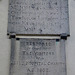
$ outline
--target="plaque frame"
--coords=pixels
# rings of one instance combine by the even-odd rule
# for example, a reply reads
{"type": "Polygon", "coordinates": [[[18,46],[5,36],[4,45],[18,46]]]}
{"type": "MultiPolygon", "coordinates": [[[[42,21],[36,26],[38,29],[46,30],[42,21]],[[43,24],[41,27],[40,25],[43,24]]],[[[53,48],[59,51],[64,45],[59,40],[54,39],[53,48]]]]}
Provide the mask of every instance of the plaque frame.
{"type": "MultiPolygon", "coordinates": [[[[35,30],[31,31],[32,30],[26,31],[22,28],[26,27],[26,25],[22,25],[25,23],[21,24],[15,24],[17,20],[18,19],[14,19],[14,21],[12,17],[11,19],[12,15],[15,16],[16,14],[16,17],[13,18],[16,18],[17,16],[17,14],[12,13],[14,14],[10,13],[13,12],[17,13],[15,12],[18,10],[14,10],[15,6],[18,5],[16,3],[16,1],[11,2],[13,1],[11,0],[9,0],[9,4],[8,19],[8,28],[7,33],[8,35],[12,33],[16,33],[17,36],[62,36],[60,35],[64,33],[68,35],[66,36],[70,36],[69,27],[69,14],[68,10],[69,12],[68,5],[68,0],[65,1],[65,2],[62,0],[57,0],[58,4],[57,6],[53,5],[54,6],[56,6],[53,8],[58,9],[56,8],[60,9],[60,11],[58,15],[59,15],[59,14],[63,16],[58,16],[62,18],[61,21],[59,20],[61,19],[57,20],[59,21],[55,20],[56,21],[52,20],[53,22],[51,23],[53,23],[52,26],[54,27],[51,27],[50,23],[47,27],[47,22],[44,23],[45,24],[46,23],[46,25],[42,26],[38,24],[39,25],[33,27],[36,28],[35,30]],[[56,22],[54,21],[58,22],[60,22],[60,24],[61,25],[55,25],[54,23],[56,22]],[[64,18],[63,19],[64,16],[68,16],[64,18]],[[66,19],[67,20],[63,21],[62,20],[66,19]],[[63,28],[59,28],[59,26],[61,27],[63,28]],[[61,10],[62,8],[63,10],[64,11],[61,10]],[[65,23],[65,24],[62,23],[66,22],[65,23]],[[41,29],[44,28],[46,29],[41,29]],[[64,2],[64,6],[63,4],[64,2]],[[11,8],[12,6],[12,10],[11,8]],[[55,26],[53,26],[54,24],[55,26]],[[39,26],[39,30],[38,28],[39,26]],[[48,29],[49,28],[51,29],[48,29]]],[[[32,25],[28,24],[30,25],[26,28],[32,29],[30,28],[28,28],[32,25]]],[[[52,17],[57,17],[58,18],[56,14],[55,16],[52,17]]],[[[38,22],[38,23],[42,22],[42,20],[38,22]]],[[[27,21],[30,22],[31,21],[32,23],[32,20],[27,21]]],[[[17,7],[15,8],[19,9],[19,7],[17,7]]],[[[46,13],[49,17],[50,15],[49,16],[46,12],[45,15],[46,13]]],[[[19,20],[17,21],[21,23],[19,20]]],[[[20,13],[18,16],[21,15],[20,13]]],[[[50,14],[52,12],[51,10],[50,14]]],[[[18,1],[19,1],[20,0],[16,0],[18,1]]],[[[53,11],[55,12],[54,9],[53,11]]],[[[24,18],[23,20],[25,21],[24,18]]],[[[46,18],[45,21],[47,20],[46,18]]],[[[50,0],[52,1],[54,0],[50,0]]],[[[27,9],[29,9],[28,7],[27,9]]],[[[20,2],[17,2],[18,3],[20,2]]]]}
{"type": "MultiPolygon", "coordinates": [[[[55,40],[56,42],[55,43],[56,45],[55,46],[56,47],[55,49],[56,49],[57,55],[58,56],[58,60],[60,59],[62,61],[60,62],[63,65],[59,66],[59,69],[61,69],[61,70],[58,70],[58,73],[57,73],[57,70],[55,74],[51,74],[51,75],[56,75],[56,73],[57,73],[57,75],[59,74],[61,74],[61,75],[66,75],[67,72],[66,72],[66,54],[65,54],[65,40],[64,39],[39,39],[39,38],[38,39],[33,39],[33,38],[30,39],[30,38],[19,38],[19,39],[13,38],[11,39],[11,57],[10,57],[10,70],[9,70],[9,75],[20,75],[18,73],[20,71],[19,69],[22,67],[18,68],[19,64],[18,65],[19,55],[15,55],[21,52],[19,51],[19,49],[22,49],[24,47],[20,48],[24,44],[25,41],[29,40],[30,42],[32,41],[34,42],[34,40],[36,41],[38,41],[38,40],[44,40],[45,41],[46,40],[47,42],[51,40],[55,40]],[[20,40],[22,40],[20,44],[20,40]],[[23,44],[21,44],[23,42],[23,44]],[[20,47],[19,45],[21,45],[20,47]],[[16,63],[17,65],[15,65],[16,63]],[[16,66],[14,67],[14,65],[16,66]],[[59,53],[61,53],[59,54],[59,53]],[[17,57],[15,58],[15,57],[17,57]],[[64,62],[62,63],[62,62],[64,62]],[[15,73],[13,74],[13,73],[15,73]],[[16,60],[15,60],[16,59],[16,60]],[[64,66],[64,67],[63,67],[64,66]],[[62,68],[62,69],[61,68],[62,68]],[[19,71],[18,71],[19,70],[19,71]]],[[[52,65],[57,65],[57,63],[52,65]]],[[[51,58],[47,60],[50,60],[51,58]]],[[[48,45],[47,43],[46,45],[48,45]]],[[[22,72],[21,75],[22,75],[22,72]]],[[[37,75],[37,74],[34,74],[37,75]]],[[[29,46],[29,47],[31,47],[29,46]]],[[[42,66],[40,65],[40,66],[42,66]]],[[[39,45],[39,44],[38,45],[39,45]]],[[[47,58],[46,58],[47,59],[47,58]]],[[[56,58],[57,59],[57,58],[56,58]]],[[[29,59],[30,60],[30,59],[29,59]]],[[[22,61],[22,60],[21,60],[22,61]]],[[[45,62],[45,61],[44,61],[45,62]]],[[[58,61],[57,61],[58,62],[58,61]]],[[[50,65],[51,66],[51,65],[50,65]]],[[[29,67],[30,68],[30,67],[29,67]]],[[[55,68],[55,67],[54,68],[55,68]]],[[[57,68],[56,68],[57,69],[57,68]]],[[[22,70],[22,69],[21,69],[22,70]]],[[[23,74],[24,75],[24,74],[23,74]]]]}

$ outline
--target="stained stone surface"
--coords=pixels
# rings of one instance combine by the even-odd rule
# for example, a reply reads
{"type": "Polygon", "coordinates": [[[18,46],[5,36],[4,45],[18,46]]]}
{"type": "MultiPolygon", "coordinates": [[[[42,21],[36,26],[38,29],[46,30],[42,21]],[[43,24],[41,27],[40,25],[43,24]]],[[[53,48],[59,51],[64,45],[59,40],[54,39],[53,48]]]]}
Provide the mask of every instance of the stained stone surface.
{"type": "Polygon", "coordinates": [[[64,46],[62,43],[64,43],[64,41],[58,40],[57,41],[55,40],[39,39],[20,39],[20,49],[17,49],[17,51],[15,51],[17,55],[14,55],[15,57],[12,62],[13,62],[11,68],[10,72],[11,71],[10,75],[66,75],[66,70],[65,55],[65,49],[61,47],[65,47],[64,46]],[[60,45],[62,44],[62,46],[60,45]]]}
{"type": "Polygon", "coordinates": [[[9,6],[8,21],[8,33],[13,32],[15,32],[17,34],[50,34],[54,35],[58,34],[61,35],[59,34],[65,33],[69,35],[69,22],[68,7],[68,0],[9,0],[9,6]]]}

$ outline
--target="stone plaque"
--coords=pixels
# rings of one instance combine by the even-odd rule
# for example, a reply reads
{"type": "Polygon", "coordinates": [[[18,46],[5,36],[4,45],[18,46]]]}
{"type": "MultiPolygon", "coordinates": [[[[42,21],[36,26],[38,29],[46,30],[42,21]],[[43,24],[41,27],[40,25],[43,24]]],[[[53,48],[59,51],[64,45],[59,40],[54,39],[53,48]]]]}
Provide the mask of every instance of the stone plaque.
{"type": "Polygon", "coordinates": [[[39,39],[20,39],[20,49],[18,49],[16,50],[14,55],[15,57],[12,62],[13,62],[11,66],[9,67],[11,67],[10,71],[10,75],[66,75],[66,68],[65,55],[65,51],[64,47],[62,50],[61,48],[65,46],[63,44],[61,47],[62,41],[60,40],[55,40],[39,39]]]}
{"type": "Polygon", "coordinates": [[[8,21],[8,34],[14,32],[17,34],[41,34],[56,35],[58,34],[59,35],[63,33],[67,33],[65,34],[69,35],[69,22],[68,7],[68,0],[9,0],[9,6],[8,21]]]}

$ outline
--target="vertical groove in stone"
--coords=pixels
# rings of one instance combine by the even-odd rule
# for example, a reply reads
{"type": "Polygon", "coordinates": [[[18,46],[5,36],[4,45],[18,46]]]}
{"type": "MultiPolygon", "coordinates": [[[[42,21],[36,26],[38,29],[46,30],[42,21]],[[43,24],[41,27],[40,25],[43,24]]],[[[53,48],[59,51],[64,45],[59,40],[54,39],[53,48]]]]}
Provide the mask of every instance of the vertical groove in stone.
{"type": "MultiPolygon", "coordinates": [[[[60,44],[60,54],[61,62],[65,63],[65,65],[60,66],[63,68],[64,75],[67,75],[66,65],[66,56],[65,43],[66,41],[63,39],[61,39],[60,44]]],[[[62,74],[61,73],[61,75],[62,75],[62,74]]]]}
{"type": "Polygon", "coordinates": [[[16,44],[15,43],[16,39],[15,38],[11,38],[11,51],[10,60],[10,64],[9,75],[13,75],[15,62],[15,48],[16,44]]]}

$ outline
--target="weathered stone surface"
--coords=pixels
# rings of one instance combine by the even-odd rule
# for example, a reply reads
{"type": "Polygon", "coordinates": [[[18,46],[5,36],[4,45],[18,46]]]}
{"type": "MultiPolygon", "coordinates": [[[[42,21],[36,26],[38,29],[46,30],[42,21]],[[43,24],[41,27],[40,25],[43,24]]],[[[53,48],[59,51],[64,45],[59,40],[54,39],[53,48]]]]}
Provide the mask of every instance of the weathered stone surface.
{"type": "Polygon", "coordinates": [[[68,15],[69,17],[68,12],[68,0],[10,0],[9,5],[9,13],[8,17],[9,15],[8,19],[9,17],[8,24],[8,33],[13,32],[15,32],[17,34],[54,34],[52,35],[56,34],[60,34],[65,33],[69,35],[69,20],[67,19],[69,19],[68,15]]]}
{"type": "Polygon", "coordinates": [[[13,62],[13,67],[11,66],[13,69],[11,69],[11,75],[66,75],[66,66],[64,65],[66,65],[65,61],[66,63],[65,58],[65,52],[64,45],[61,45],[62,43],[64,44],[64,41],[61,42],[61,40],[56,40],[58,41],[54,40],[36,39],[20,39],[20,51],[19,49],[16,51],[14,52],[17,52],[17,55],[15,55],[15,59],[13,60],[14,64],[13,62]]]}

